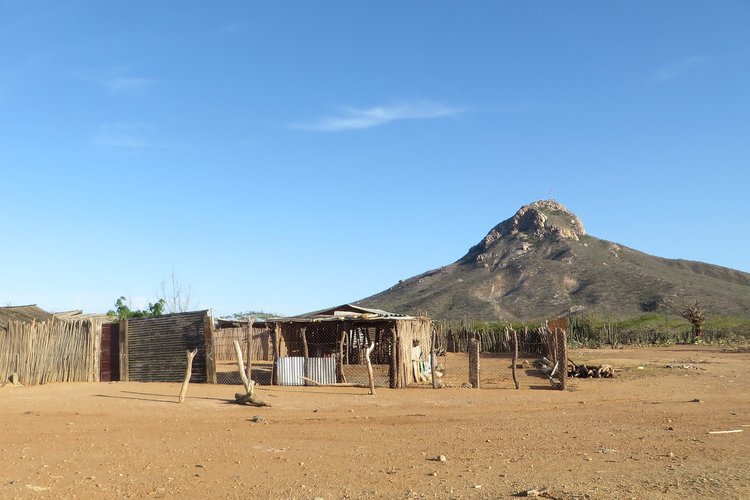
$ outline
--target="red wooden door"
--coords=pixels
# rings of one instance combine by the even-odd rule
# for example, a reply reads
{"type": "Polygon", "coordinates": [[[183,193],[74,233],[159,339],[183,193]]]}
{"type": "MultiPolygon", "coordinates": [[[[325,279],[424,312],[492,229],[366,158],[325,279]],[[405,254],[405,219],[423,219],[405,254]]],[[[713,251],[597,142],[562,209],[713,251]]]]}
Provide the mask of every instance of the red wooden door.
{"type": "Polygon", "coordinates": [[[115,381],[119,380],[120,365],[119,360],[119,324],[104,324],[102,328],[100,357],[100,381],[104,382],[115,381]]]}

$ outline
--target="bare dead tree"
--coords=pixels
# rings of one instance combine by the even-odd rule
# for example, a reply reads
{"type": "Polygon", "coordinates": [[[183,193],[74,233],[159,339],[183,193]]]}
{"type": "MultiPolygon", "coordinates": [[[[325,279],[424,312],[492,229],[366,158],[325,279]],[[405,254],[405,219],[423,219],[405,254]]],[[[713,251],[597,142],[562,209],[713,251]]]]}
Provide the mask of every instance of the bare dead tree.
{"type": "Polygon", "coordinates": [[[686,304],[682,306],[679,312],[680,316],[688,321],[692,324],[695,337],[701,337],[703,334],[703,324],[706,319],[705,313],[697,300],[696,300],[691,303],[686,304]]]}
{"type": "Polygon", "coordinates": [[[189,285],[185,286],[173,270],[169,279],[161,281],[160,299],[164,300],[165,306],[168,313],[186,312],[196,308],[198,304],[194,299],[192,295],[192,291],[189,285]]]}

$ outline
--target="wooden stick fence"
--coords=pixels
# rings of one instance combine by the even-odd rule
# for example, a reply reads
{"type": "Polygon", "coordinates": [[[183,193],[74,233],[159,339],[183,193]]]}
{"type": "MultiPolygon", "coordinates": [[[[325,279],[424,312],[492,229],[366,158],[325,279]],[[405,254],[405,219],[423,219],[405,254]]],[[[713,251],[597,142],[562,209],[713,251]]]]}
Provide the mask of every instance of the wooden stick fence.
{"type": "MultiPolygon", "coordinates": [[[[248,336],[248,328],[244,325],[243,327],[218,329],[214,331],[214,339],[215,357],[219,362],[235,361],[236,357],[233,344],[234,340],[238,340],[242,345],[246,344],[248,336]]],[[[251,346],[252,351],[250,358],[255,361],[270,361],[274,358],[271,346],[271,330],[266,327],[252,327],[253,332],[251,346]]]]}
{"type": "MultiPolygon", "coordinates": [[[[464,322],[456,324],[436,324],[436,347],[438,351],[446,352],[468,352],[469,342],[473,338],[479,340],[482,352],[501,353],[506,352],[511,354],[514,350],[514,342],[513,337],[508,328],[499,326],[488,328],[474,328],[469,324],[464,322]]],[[[525,328],[517,332],[519,350],[527,354],[544,354],[546,347],[546,339],[538,328],[525,328]]]]}
{"type": "Polygon", "coordinates": [[[547,346],[547,357],[557,368],[553,375],[555,379],[559,381],[557,388],[563,391],[566,387],[567,369],[567,334],[565,330],[558,328],[550,328],[548,324],[539,328],[539,332],[543,337],[547,346]]]}
{"type": "Polygon", "coordinates": [[[101,322],[91,319],[64,321],[54,320],[38,323],[10,322],[6,329],[0,329],[0,383],[6,382],[13,373],[17,373],[18,381],[25,385],[34,385],[57,382],[80,381],[99,381],[99,373],[101,332],[101,322]]]}

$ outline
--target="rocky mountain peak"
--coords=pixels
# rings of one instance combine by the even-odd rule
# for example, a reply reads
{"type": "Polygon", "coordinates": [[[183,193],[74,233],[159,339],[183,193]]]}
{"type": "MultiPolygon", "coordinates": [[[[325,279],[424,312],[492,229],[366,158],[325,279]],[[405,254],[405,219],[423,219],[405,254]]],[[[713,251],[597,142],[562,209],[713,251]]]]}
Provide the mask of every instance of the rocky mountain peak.
{"type": "Polygon", "coordinates": [[[540,200],[524,206],[519,209],[514,216],[500,223],[491,230],[479,245],[486,249],[500,239],[511,239],[515,238],[526,239],[531,237],[558,241],[568,239],[577,241],[586,234],[583,224],[578,217],[561,204],[553,200],[540,200]]]}
{"type": "Polygon", "coordinates": [[[586,233],[581,220],[560,203],[552,200],[540,200],[524,206],[518,210],[514,216],[499,225],[502,235],[512,237],[522,233],[539,238],[545,238],[550,237],[556,240],[567,239],[577,240],[586,233]]]}
{"type": "Polygon", "coordinates": [[[559,242],[567,240],[577,241],[586,234],[583,224],[578,217],[561,204],[553,200],[539,200],[520,208],[514,216],[502,222],[496,226],[460,260],[464,262],[475,262],[485,267],[507,258],[509,249],[515,257],[522,255],[536,247],[533,243],[546,242],[559,242]]]}

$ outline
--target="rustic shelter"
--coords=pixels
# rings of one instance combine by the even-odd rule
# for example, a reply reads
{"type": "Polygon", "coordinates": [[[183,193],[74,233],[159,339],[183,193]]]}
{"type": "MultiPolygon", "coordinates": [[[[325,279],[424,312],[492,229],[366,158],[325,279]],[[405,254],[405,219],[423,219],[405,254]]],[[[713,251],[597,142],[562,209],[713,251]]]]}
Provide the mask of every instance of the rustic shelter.
{"type": "Polygon", "coordinates": [[[305,385],[303,376],[321,383],[333,383],[346,382],[367,383],[365,352],[370,343],[375,343],[370,357],[374,369],[376,385],[398,388],[405,387],[420,378],[415,376],[413,359],[416,353],[422,363],[429,362],[432,332],[432,321],[425,317],[416,317],[347,304],[341,306],[298,316],[267,320],[274,325],[274,360],[272,382],[279,385],[305,385]]]}

